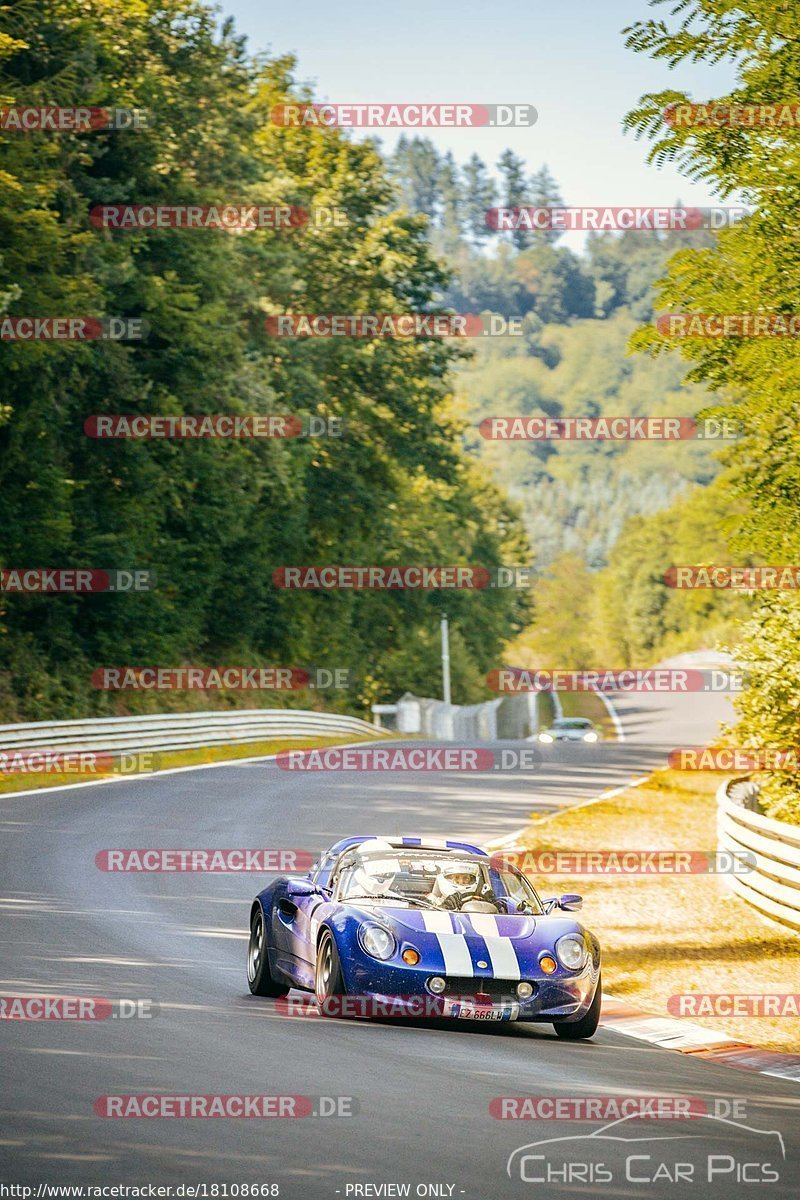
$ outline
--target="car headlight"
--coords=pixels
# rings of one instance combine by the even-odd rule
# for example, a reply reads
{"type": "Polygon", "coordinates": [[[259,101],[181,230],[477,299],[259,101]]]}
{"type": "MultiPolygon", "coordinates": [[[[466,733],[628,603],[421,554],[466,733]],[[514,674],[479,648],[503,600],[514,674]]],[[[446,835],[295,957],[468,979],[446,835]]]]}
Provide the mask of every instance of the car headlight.
{"type": "Polygon", "coordinates": [[[538,740],[543,743],[551,743],[554,741],[553,736],[548,733],[539,733],[538,740]]]}
{"type": "Polygon", "coordinates": [[[383,927],[375,924],[364,924],[359,927],[359,939],[364,950],[371,956],[382,961],[389,959],[396,951],[396,942],[392,933],[383,927]]]}
{"type": "Polygon", "coordinates": [[[558,940],[555,945],[556,955],[563,966],[571,970],[577,970],[584,964],[586,957],[586,947],[583,938],[576,935],[568,934],[558,940]]]}
{"type": "Polygon", "coordinates": [[[595,731],[590,731],[584,735],[583,741],[592,742],[598,742],[598,735],[595,731]]]}

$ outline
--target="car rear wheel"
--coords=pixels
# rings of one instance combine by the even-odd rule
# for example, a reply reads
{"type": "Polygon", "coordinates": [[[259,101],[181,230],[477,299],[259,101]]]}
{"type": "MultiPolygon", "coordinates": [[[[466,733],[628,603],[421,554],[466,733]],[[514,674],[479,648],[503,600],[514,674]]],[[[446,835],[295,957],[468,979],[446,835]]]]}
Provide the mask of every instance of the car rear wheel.
{"type": "Polygon", "coordinates": [[[596,1032],[599,1022],[602,1000],[602,992],[601,981],[598,977],[598,983],[592,1003],[584,1016],[577,1021],[571,1022],[563,1021],[554,1023],[555,1033],[563,1039],[572,1040],[584,1040],[592,1037],[596,1032]]]}
{"type": "Polygon", "coordinates": [[[315,995],[318,1008],[323,1015],[336,1015],[331,1009],[332,1005],[326,1004],[334,997],[345,995],[345,989],[338,952],[333,937],[329,931],[325,930],[320,939],[317,952],[315,976],[315,995]]]}
{"type": "Polygon", "coordinates": [[[256,995],[271,997],[282,997],[288,993],[289,987],[278,982],[271,974],[266,939],[266,929],[263,913],[259,906],[251,918],[251,929],[248,950],[247,973],[250,992],[256,995]]]}

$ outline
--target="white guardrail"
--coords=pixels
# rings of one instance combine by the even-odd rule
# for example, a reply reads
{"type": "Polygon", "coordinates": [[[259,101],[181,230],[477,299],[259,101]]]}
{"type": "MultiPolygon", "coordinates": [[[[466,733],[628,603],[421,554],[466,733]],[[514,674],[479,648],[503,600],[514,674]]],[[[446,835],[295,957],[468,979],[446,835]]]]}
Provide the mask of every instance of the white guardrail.
{"type": "Polygon", "coordinates": [[[746,851],[755,856],[756,866],[752,872],[725,876],[731,888],[744,900],[767,916],[800,931],[800,827],[767,817],[745,806],[757,796],[757,785],[741,779],[722,784],[717,792],[718,814],[718,848],[735,855],[746,851]]]}
{"type": "Polygon", "coordinates": [[[257,709],[184,713],[173,713],[128,717],[0,725],[0,750],[50,748],[68,751],[80,750],[146,753],[261,741],[280,737],[289,739],[334,735],[382,735],[374,726],[358,718],[337,714],[287,709],[257,709]]]}
{"type": "Polygon", "coordinates": [[[525,739],[535,734],[538,728],[538,711],[537,698],[534,692],[503,697],[467,706],[447,704],[440,700],[416,696],[408,691],[394,705],[375,705],[372,710],[378,723],[383,715],[393,719],[392,728],[398,732],[449,741],[495,741],[499,739],[525,739]]]}

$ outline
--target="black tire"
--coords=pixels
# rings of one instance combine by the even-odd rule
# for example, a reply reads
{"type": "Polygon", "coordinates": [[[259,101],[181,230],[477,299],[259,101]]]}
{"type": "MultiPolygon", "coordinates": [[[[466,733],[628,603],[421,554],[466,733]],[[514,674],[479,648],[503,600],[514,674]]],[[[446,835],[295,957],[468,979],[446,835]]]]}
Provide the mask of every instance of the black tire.
{"type": "Polygon", "coordinates": [[[593,1000],[585,1015],[577,1021],[571,1022],[566,1021],[554,1022],[554,1028],[557,1036],[569,1040],[582,1040],[590,1038],[594,1035],[598,1027],[600,1017],[602,1001],[602,992],[601,979],[599,978],[593,1000]]]}
{"type": "Polygon", "coordinates": [[[322,1015],[338,1015],[335,1004],[328,1008],[325,1002],[332,998],[346,994],[337,947],[330,931],[326,929],[321,935],[318,946],[315,973],[315,996],[318,1009],[322,1015]]]}
{"type": "Polygon", "coordinates": [[[266,942],[266,928],[262,911],[259,906],[252,914],[247,963],[248,986],[252,994],[275,998],[285,996],[289,990],[289,986],[278,982],[271,974],[266,942]]]}

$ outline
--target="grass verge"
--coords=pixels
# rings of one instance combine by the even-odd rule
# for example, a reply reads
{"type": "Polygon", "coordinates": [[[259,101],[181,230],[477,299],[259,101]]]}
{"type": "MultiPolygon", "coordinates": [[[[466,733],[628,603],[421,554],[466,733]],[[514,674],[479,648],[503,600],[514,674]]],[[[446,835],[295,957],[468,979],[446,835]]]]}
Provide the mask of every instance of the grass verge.
{"type": "MultiPolygon", "coordinates": [[[[604,950],[604,988],[655,1015],[669,1016],[669,996],[686,993],[800,993],[800,936],[763,918],[730,891],[721,875],[661,875],[616,877],[551,875],[532,879],[543,896],[576,891],[585,897],[583,920],[598,935],[604,950]]],[[[610,798],[533,822],[518,843],[534,850],[684,850],[713,851],[716,847],[716,791],[723,777],[719,774],[656,771],[645,784],[610,798]]],[[[688,1020],[753,1045],[786,1052],[800,1052],[800,1022],[790,1017],[692,1017],[688,1020]]]]}
{"type": "MultiPolygon", "coordinates": [[[[56,773],[40,774],[33,771],[10,774],[0,774],[0,795],[36,788],[45,788],[92,781],[143,776],[153,771],[181,767],[187,767],[274,754],[286,750],[307,749],[375,740],[370,736],[353,734],[344,739],[340,736],[315,737],[292,739],[286,738],[244,743],[228,744],[211,747],[164,752],[136,756],[139,760],[139,769],[122,771],[102,771],[82,773],[56,773]]],[[[385,737],[392,737],[392,733],[386,733],[385,737]]]]}

